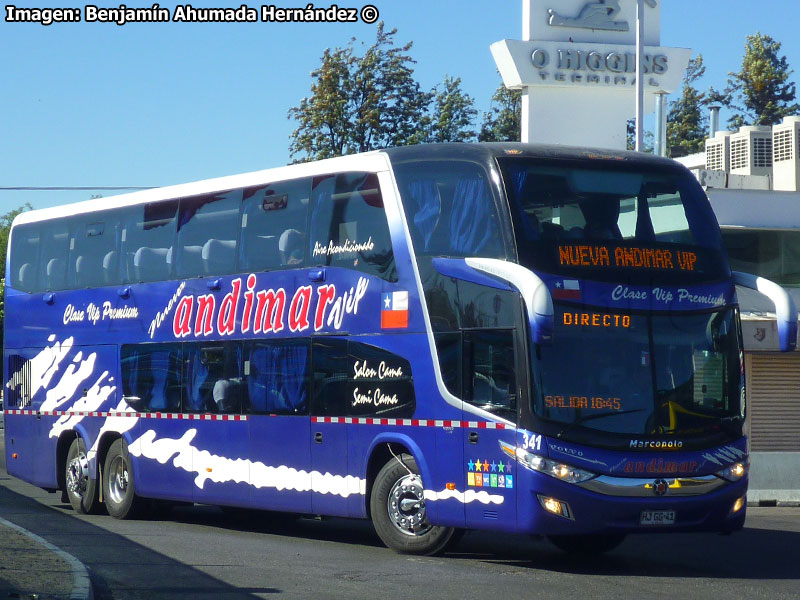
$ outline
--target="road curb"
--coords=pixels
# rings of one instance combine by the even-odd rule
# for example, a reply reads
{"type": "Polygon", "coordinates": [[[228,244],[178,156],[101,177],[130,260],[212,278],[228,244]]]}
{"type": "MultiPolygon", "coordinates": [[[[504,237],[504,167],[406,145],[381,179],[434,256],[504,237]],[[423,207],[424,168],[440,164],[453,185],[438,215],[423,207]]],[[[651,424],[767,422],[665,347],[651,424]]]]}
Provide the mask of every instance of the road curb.
{"type": "Polygon", "coordinates": [[[36,543],[57,555],[68,564],[71,568],[73,576],[73,582],[70,600],[93,600],[93,591],[87,569],[78,559],[50,543],[39,536],[7,520],[0,517],[0,525],[8,527],[24,535],[36,543]]]}

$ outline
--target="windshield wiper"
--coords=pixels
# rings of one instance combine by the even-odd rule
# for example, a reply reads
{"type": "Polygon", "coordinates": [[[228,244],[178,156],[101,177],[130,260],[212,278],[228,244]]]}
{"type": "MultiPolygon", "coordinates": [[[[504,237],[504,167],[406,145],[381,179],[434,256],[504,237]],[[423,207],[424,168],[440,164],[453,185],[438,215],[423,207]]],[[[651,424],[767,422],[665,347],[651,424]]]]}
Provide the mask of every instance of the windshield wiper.
{"type": "Polygon", "coordinates": [[[631,409],[620,411],[606,412],[587,415],[569,424],[556,435],[557,438],[561,438],[561,436],[577,426],[582,424],[587,421],[605,417],[625,414],[644,411],[643,407],[638,409],[631,409]]]}

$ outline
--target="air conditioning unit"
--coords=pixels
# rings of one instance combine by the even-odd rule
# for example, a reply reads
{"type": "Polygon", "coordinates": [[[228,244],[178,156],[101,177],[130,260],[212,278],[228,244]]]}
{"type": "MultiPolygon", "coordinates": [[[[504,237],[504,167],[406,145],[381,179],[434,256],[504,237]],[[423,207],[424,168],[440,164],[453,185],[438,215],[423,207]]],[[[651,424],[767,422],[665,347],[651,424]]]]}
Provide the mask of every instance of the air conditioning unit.
{"type": "Polygon", "coordinates": [[[730,136],[730,173],[736,175],[771,175],[773,162],[772,149],[772,128],[768,126],[744,126],[730,136]]]}
{"type": "Polygon", "coordinates": [[[800,191],[800,116],[784,117],[783,122],[772,127],[773,138],[772,145],[773,159],[773,189],[783,191],[800,191]]]}
{"type": "Polygon", "coordinates": [[[713,138],[706,139],[705,146],[706,159],[705,170],[723,171],[726,172],[730,170],[730,137],[733,132],[725,131],[717,131],[713,138]]]}

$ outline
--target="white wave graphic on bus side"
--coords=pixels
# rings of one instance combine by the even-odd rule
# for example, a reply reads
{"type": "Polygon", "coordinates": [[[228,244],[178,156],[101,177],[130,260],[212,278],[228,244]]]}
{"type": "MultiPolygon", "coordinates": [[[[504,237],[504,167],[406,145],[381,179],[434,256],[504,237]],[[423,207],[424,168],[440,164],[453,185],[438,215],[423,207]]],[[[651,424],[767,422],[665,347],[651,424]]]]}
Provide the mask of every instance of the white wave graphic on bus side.
{"type": "MultiPolygon", "coordinates": [[[[69,409],[73,412],[97,412],[116,390],[116,385],[110,385],[102,385],[107,377],[110,384],[113,378],[108,378],[108,371],[104,371],[87,390],[86,395],[75,401],[69,409]]],[[[49,438],[59,437],[63,431],[73,430],[86,416],[77,414],[66,414],[61,416],[52,426],[49,433],[49,438]]],[[[107,427],[108,419],[105,420],[103,428],[107,427]]],[[[102,430],[95,439],[99,439],[103,432],[102,430]]],[[[85,379],[82,379],[77,382],[78,386],[85,379]]],[[[44,407],[40,410],[53,410],[44,407]]],[[[133,420],[135,425],[136,419],[127,419],[133,420]]],[[[67,373],[65,377],[71,374],[67,373]]]]}
{"type": "Polygon", "coordinates": [[[244,459],[233,459],[212,454],[206,450],[201,450],[190,444],[197,433],[197,429],[188,429],[180,439],[163,438],[156,441],[156,432],[150,429],[129,445],[129,453],[134,456],[156,460],[161,464],[165,464],[174,456],[172,463],[175,467],[197,475],[193,483],[202,490],[207,480],[217,483],[233,482],[238,483],[248,483],[257,488],[274,488],[278,490],[311,491],[345,497],[356,494],[365,495],[366,481],[352,476],[343,476],[304,471],[285,466],[276,467],[244,459]]]}
{"type": "MultiPolygon", "coordinates": [[[[97,353],[91,353],[83,360],[83,353],[79,351],[67,367],[54,387],[48,390],[44,401],[39,410],[44,411],[56,410],[63,405],[71,400],[78,392],[79,386],[92,375],[97,357],[97,353]]],[[[73,410],[78,410],[73,404],[73,410]]]]}
{"type": "Polygon", "coordinates": [[[504,497],[499,495],[491,494],[483,490],[477,491],[469,489],[464,492],[456,490],[449,490],[445,489],[440,492],[436,492],[431,490],[425,490],[424,493],[425,500],[432,501],[454,499],[466,504],[476,501],[482,504],[502,504],[504,501],[504,497]]]}
{"type": "MultiPolygon", "coordinates": [[[[165,465],[171,458],[173,466],[197,475],[193,483],[202,490],[207,480],[217,483],[233,482],[238,483],[247,483],[257,488],[273,488],[279,491],[288,490],[301,492],[312,491],[316,493],[336,495],[346,498],[352,495],[366,495],[366,480],[350,475],[344,476],[316,471],[308,472],[283,465],[271,466],[259,462],[242,459],[232,459],[195,448],[191,443],[197,433],[197,429],[188,429],[180,439],[164,438],[156,440],[156,432],[150,429],[129,445],[129,453],[134,456],[154,460],[165,465]]],[[[425,498],[429,501],[453,499],[466,504],[477,500],[483,504],[502,504],[504,500],[502,496],[469,490],[465,493],[452,490],[433,491],[425,490],[425,498]]]]}

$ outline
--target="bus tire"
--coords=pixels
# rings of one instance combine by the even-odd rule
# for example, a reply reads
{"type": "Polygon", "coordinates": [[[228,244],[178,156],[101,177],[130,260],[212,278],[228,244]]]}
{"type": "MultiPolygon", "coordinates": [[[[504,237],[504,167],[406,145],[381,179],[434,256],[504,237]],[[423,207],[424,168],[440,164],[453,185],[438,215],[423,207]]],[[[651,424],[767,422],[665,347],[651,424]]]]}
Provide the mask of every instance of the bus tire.
{"type": "Polygon", "coordinates": [[[418,468],[414,458],[407,454],[401,454],[397,459],[393,458],[387,462],[378,474],[372,488],[370,510],[373,525],[378,535],[388,548],[400,553],[422,555],[434,555],[442,552],[454,536],[454,527],[434,526],[428,522],[425,509],[424,490],[418,468]]]}
{"type": "Polygon", "coordinates": [[[623,534],[607,534],[603,535],[552,535],[547,538],[559,549],[570,554],[583,555],[598,555],[609,551],[620,545],[624,540],[626,536],[623,534]]]}
{"type": "Polygon", "coordinates": [[[84,443],[81,437],[77,436],[70,445],[66,459],[65,468],[65,487],[69,501],[74,511],[80,514],[92,514],[99,511],[99,498],[97,480],[90,477],[90,466],[84,443]]]}
{"type": "Polygon", "coordinates": [[[124,440],[120,438],[114,441],[110,447],[105,458],[103,484],[104,497],[108,514],[117,519],[126,519],[133,518],[138,515],[142,506],[142,500],[136,496],[134,477],[128,450],[124,440]]]}

